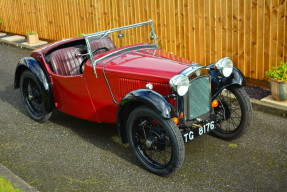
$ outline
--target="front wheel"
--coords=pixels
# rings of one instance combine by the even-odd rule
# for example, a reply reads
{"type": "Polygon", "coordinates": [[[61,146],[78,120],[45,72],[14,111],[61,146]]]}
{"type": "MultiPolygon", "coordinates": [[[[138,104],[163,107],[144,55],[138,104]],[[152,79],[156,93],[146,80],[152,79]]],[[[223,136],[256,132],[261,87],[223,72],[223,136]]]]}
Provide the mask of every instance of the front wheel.
{"type": "Polygon", "coordinates": [[[221,92],[217,98],[219,105],[218,107],[214,108],[213,115],[214,113],[216,119],[217,127],[212,133],[213,135],[222,139],[229,140],[234,139],[242,135],[243,132],[250,126],[252,119],[252,106],[250,102],[249,97],[245,91],[242,87],[236,87],[232,86],[225,89],[221,92]]]}
{"type": "Polygon", "coordinates": [[[162,176],[166,176],[174,172],[180,168],[184,160],[185,152],[184,143],[179,129],[171,119],[168,120],[164,119],[158,114],[149,108],[143,106],[135,109],[130,115],[128,119],[127,126],[128,138],[132,148],[136,156],[147,170],[151,172],[162,176]]]}

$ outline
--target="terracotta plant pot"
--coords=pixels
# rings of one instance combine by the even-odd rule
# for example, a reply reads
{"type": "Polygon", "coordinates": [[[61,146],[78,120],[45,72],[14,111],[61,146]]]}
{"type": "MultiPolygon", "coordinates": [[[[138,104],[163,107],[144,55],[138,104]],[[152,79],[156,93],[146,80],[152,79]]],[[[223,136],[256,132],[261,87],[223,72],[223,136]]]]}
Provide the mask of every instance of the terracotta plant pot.
{"type": "Polygon", "coordinates": [[[273,100],[280,101],[286,101],[287,99],[287,82],[278,81],[273,79],[271,79],[270,82],[270,86],[272,97],[275,99],[273,100]]]}
{"type": "Polygon", "coordinates": [[[38,34],[34,34],[30,35],[27,35],[29,45],[30,44],[34,44],[39,43],[39,39],[38,34]]]}

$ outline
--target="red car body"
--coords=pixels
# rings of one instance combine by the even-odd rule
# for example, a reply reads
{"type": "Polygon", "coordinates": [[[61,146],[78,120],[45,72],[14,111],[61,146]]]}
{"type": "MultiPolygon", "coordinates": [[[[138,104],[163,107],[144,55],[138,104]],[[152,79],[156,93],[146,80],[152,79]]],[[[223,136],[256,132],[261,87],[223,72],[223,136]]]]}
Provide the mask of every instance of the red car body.
{"type": "MultiPolygon", "coordinates": [[[[47,53],[59,47],[64,44],[72,44],[76,41],[83,41],[83,38],[75,38],[54,43],[36,50],[31,53],[31,57],[35,58],[40,61],[47,71],[52,85],[52,90],[54,98],[54,105],[56,109],[70,115],[91,121],[97,122],[116,123],[118,105],[114,102],[107,83],[102,70],[104,70],[112,90],[115,101],[119,103],[126,94],[135,89],[143,89],[147,83],[152,83],[155,91],[165,95],[171,94],[169,83],[170,78],[189,66],[182,62],[187,60],[155,48],[140,50],[128,51],[116,56],[105,60],[96,66],[98,77],[96,79],[90,60],[85,64],[85,70],[83,74],[72,76],[64,76],[54,73],[44,58],[47,53]],[[138,65],[142,63],[144,65],[138,65]]],[[[99,54],[94,58],[101,57],[119,49],[115,49],[99,54]]]]}
{"type": "Polygon", "coordinates": [[[21,59],[16,68],[15,77],[15,88],[20,88],[24,104],[29,115],[33,119],[40,122],[48,120],[54,109],[79,118],[95,122],[115,123],[117,127],[119,135],[123,143],[130,143],[137,157],[148,170],[159,175],[167,175],[177,170],[182,164],[184,157],[184,149],[183,144],[209,132],[220,138],[227,139],[232,139],[239,136],[250,125],[252,109],[247,95],[242,88],[245,83],[243,74],[235,67],[230,59],[226,57],[208,66],[203,66],[159,49],[157,43],[152,21],[122,27],[87,35],[82,38],[73,38],[53,43],[33,51],[30,56],[21,59]],[[116,47],[110,36],[113,31],[117,34],[111,37],[121,38],[131,34],[121,32],[135,27],[151,25],[150,38],[154,43],[142,43],[120,47],[116,47]]]}

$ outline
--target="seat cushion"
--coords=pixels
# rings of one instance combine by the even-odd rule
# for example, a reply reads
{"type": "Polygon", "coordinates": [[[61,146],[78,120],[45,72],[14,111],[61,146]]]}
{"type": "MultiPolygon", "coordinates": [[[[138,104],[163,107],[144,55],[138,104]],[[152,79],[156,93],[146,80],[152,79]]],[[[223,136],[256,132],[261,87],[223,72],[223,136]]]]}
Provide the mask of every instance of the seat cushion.
{"type": "MultiPolygon", "coordinates": [[[[107,36],[103,38],[103,39],[91,41],[90,45],[92,50],[94,50],[101,47],[105,47],[109,49],[110,50],[115,49],[116,47],[114,43],[110,38],[110,37],[107,36]]],[[[104,52],[104,50],[100,51],[103,52],[104,52]]],[[[101,52],[96,52],[99,53],[101,52]]]]}
{"type": "Polygon", "coordinates": [[[83,60],[83,58],[79,56],[79,57],[75,55],[78,53],[79,53],[79,49],[74,47],[67,47],[69,48],[65,48],[54,51],[50,56],[51,61],[51,65],[54,72],[60,75],[66,75],[64,76],[75,75],[79,75],[80,73],[79,67],[83,60]]]}

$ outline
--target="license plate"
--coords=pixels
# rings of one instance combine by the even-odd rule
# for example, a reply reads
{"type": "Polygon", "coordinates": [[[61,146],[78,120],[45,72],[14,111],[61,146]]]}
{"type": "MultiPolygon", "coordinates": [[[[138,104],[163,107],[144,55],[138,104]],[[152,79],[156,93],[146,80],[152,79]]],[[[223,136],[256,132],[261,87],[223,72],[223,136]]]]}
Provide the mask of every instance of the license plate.
{"type": "Polygon", "coordinates": [[[192,130],[183,132],[182,135],[184,142],[186,143],[193,140],[194,139],[203,135],[215,129],[215,125],[214,121],[210,121],[212,122],[208,122],[200,126],[201,127],[193,128],[192,130]]]}

